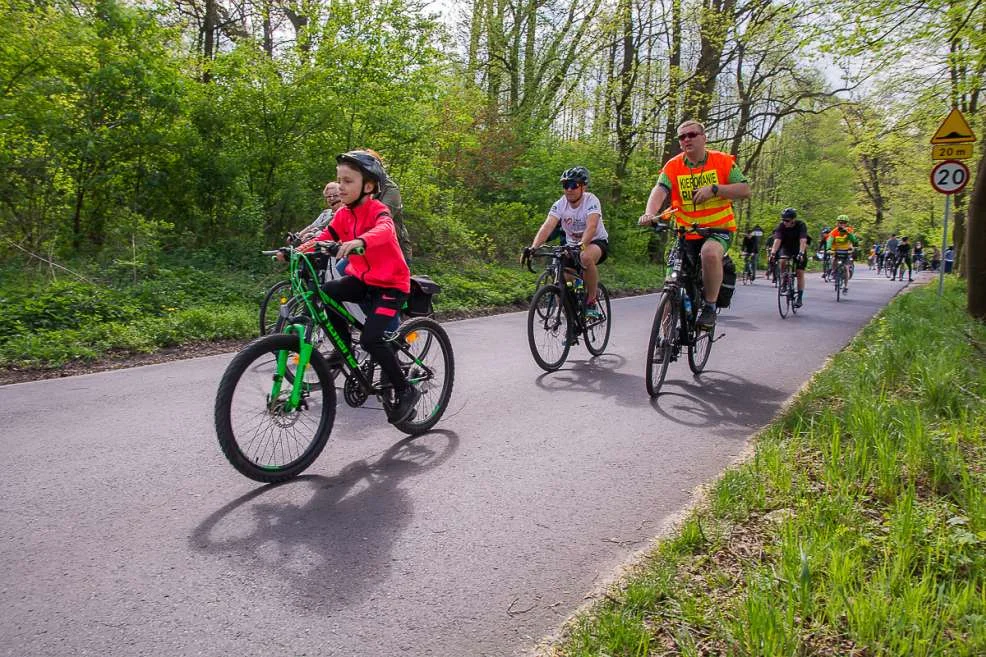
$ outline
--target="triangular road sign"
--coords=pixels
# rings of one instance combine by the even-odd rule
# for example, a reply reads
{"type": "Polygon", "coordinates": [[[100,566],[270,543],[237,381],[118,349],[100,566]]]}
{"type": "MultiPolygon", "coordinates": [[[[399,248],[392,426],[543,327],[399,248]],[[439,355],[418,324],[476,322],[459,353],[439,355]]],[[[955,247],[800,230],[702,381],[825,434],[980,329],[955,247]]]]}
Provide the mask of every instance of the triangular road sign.
{"type": "Polygon", "coordinates": [[[961,112],[957,108],[953,108],[936,132],[931,141],[932,144],[950,144],[975,142],[976,138],[961,112]]]}

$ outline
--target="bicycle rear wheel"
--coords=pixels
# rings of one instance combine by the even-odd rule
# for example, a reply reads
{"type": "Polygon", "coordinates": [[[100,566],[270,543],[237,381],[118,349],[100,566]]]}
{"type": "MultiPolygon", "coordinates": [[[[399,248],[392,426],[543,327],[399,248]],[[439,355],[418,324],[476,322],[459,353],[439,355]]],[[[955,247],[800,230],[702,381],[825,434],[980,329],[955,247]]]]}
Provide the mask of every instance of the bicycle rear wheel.
{"type": "Polygon", "coordinates": [[[584,334],[586,346],[589,352],[596,356],[601,355],[607,346],[610,335],[612,323],[610,297],[603,283],[598,283],[597,308],[602,313],[602,318],[593,320],[587,319],[584,334]]]}
{"type": "Polygon", "coordinates": [[[269,289],[261,303],[259,311],[259,335],[262,336],[280,331],[276,327],[280,314],[280,306],[288,302],[292,295],[291,284],[288,279],[277,283],[269,289]]]}
{"type": "Polygon", "coordinates": [[[675,352],[678,346],[678,333],[680,310],[677,296],[664,291],[660,297],[655,314],[649,341],[647,357],[646,386],[648,393],[651,397],[656,397],[659,393],[665,379],[668,367],[672,359],[676,356],[675,352]]]}
{"type": "Polygon", "coordinates": [[[397,357],[408,380],[422,395],[415,408],[413,419],[393,425],[399,430],[410,435],[417,435],[429,430],[440,420],[447,408],[452,391],[454,379],[454,359],[450,339],[441,325],[430,317],[419,317],[404,322],[399,329],[396,343],[398,347],[397,357]]]}
{"type": "Polygon", "coordinates": [[[571,327],[568,313],[564,307],[562,292],[556,285],[548,285],[538,290],[532,299],[528,319],[528,331],[529,345],[534,359],[541,368],[550,372],[558,369],[565,361],[570,350],[571,327]]]}
{"type": "Polygon", "coordinates": [[[325,446],[334,422],[336,401],[331,372],[320,355],[314,352],[310,364],[321,384],[321,394],[311,395],[313,389],[306,385],[301,407],[290,411],[284,409],[292,387],[285,382],[276,398],[271,398],[272,386],[277,375],[277,357],[285,351],[288,359],[298,354],[299,344],[298,336],[283,334],[262,337],[249,344],[233,358],[222,377],[215,401],[214,418],[218,441],[225,456],[237,471],[253,480],[268,483],[280,482],[298,475],[313,463],[325,446]]]}

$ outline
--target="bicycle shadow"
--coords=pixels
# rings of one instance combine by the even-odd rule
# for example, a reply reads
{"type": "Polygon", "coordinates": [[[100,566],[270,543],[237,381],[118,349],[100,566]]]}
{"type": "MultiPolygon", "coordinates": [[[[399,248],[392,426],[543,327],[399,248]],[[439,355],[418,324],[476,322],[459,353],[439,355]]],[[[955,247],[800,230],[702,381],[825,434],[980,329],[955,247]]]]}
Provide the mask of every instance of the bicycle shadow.
{"type": "Polygon", "coordinates": [[[626,374],[618,371],[626,365],[628,359],[616,353],[605,353],[582,360],[569,358],[564,367],[554,372],[546,372],[537,377],[535,384],[543,390],[550,392],[581,392],[599,395],[621,406],[636,408],[645,404],[641,400],[640,391],[644,388],[642,376],[626,374]]]}
{"type": "Polygon", "coordinates": [[[389,448],[375,460],[356,460],[333,476],[303,475],[284,483],[263,486],[229,502],[200,522],[188,540],[193,548],[226,561],[250,580],[270,582],[269,586],[304,609],[328,613],[363,602],[390,576],[392,547],[414,517],[410,496],[399,487],[402,481],[443,464],[458,450],[459,436],[452,431],[438,430],[415,437],[407,437],[389,448]]]}
{"type": "Polygon", "coordinates": [[[686,427],[708,429],[726,438],[747,438],[753,430],[766,425],[779,411],[789,394],[775,388],[756,383],[737,375],[715,370],[707,370],[700,375],[666,380],[659,396],[650,400],[651,406],[662,416],[675,423],[686,427]]]}

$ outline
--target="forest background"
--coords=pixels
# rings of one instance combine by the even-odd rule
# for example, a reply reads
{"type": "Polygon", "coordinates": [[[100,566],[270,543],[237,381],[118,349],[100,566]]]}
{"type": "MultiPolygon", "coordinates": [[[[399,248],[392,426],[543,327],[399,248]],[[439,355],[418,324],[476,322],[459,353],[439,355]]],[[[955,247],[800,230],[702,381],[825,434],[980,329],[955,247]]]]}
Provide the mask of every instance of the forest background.
{"type": "MultiPolygon", "coordinates": [[[[430,273],[446,287],[439,306],[448,309],[518,303],[530,294],[531,282],[514,263],[561,192],[558,174],[577,163],[587,166],[611,236],[612,257],[602,275],[620,290],[659,287],[662,243],[635,225],[663,162],[678,151],[675,128],[686,117],[706,123],[710,147],[732,153],[752,183],[753,196],[736,207],[741,230],[773,227],[782,207],[795,206],[814,236],[838,214],[848,214],[867,245],[897,233],[941,248],[944,197],[930,189],[930,137],[951,106],[961,109],[977,135],[983,136],[982,90],[986,73],[986,4],[972,0],[789,2],[761,0],[484,0],[435,4],[385,0],[6,0],[0,17],[0,365],[55,365],[117,349],[144,351],[193,339],[242,338],[256,332],[256,307],[267,285],[283,275],[257,252],[283,243],[283,234],[308,224],[321,209],[321,188],[334,174],[334,154],[360,146],[380,151],[403,194],[406,221],[414,246],[414,272],[430,273]]],[[[953,197],[954,241],[961,258],[968,204],[965,192],[953,197]]],[[[972,176],[983,151],[977,142],[972,176]]]]}

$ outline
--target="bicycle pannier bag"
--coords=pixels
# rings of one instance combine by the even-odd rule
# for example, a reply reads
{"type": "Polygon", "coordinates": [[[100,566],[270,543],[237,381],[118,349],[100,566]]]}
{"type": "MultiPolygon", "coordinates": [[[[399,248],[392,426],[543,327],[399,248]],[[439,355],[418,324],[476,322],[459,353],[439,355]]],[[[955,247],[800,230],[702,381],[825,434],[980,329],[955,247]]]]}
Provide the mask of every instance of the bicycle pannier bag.
{"type": "Polygon", "coordinates": [[[441,287],[427,276],[411,276],[410,295],[407,304],[407,314],[411,316],[430,316],[433,312],[433,296],[441,291],[441,287]]]}
{"type": "Polygon", "coordinates": [[[723,259],[723,277],[722,284],[719,291],[716,303],[718,307],[729,308],[731,301],[734,291],[737,277],[735,265],[729,255],[725,255],[723,259]]]}

